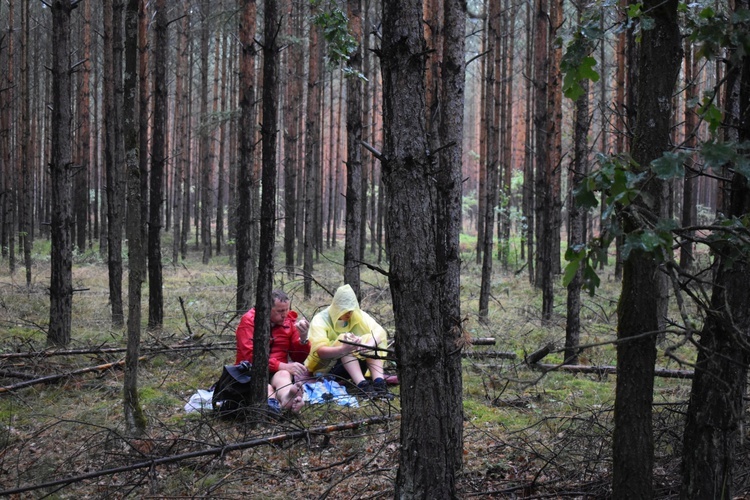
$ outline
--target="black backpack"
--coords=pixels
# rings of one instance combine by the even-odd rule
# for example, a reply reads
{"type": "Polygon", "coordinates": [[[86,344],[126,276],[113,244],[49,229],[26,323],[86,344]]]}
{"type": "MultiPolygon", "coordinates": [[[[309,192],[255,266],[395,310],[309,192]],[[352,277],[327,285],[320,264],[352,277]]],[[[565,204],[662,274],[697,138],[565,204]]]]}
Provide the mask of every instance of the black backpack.
{"type": "Polygon", "coordinates": [[[251,389],[250,384],[250,372],[252,365],[249,361],[244,361],[237,365],[224,365],[220,379],[214,384],[214,389],[212,399],[212,406],[217,415],[222,418],[234,418],[243,417],[250,401],[250,393],[251,389]]]}

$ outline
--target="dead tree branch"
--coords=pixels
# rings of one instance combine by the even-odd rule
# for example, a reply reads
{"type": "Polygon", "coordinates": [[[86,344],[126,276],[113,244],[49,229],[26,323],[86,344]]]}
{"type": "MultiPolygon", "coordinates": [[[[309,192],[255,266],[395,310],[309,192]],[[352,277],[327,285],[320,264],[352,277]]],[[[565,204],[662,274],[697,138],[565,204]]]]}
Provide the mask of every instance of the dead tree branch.
{"type": "MultiPolygon", "coordinates": [[[[101,372],[111,368],[122,366],[126,362],[123,360],[120,361],[84,368],[70,372],[42,377],[29,380],[8,386],[0,387],[0,395],[5,394],[24,388],[40,384],[53,382],[64,378],[96,371],[101,372]]],[[[145,357],[141,357],[140,360],[146,359],[145,357]]]]}
{"type": "MultiPolygon", "coordinates": [[[[77,355],[102,354],[115,354],[125,352],[126,348],[116,347],[109,348],[104,347],[100,348],[93,348],[68,350],[32,351],[26,352],[4,353],[0,354],[0,360],[11,359],[29,358],[77,355]]],[[[184,344],[168,346],[152,347],[142,347],[141,351],[153,354],[178,350],[200,350],[205,351],[223,349],[235,349],[236,345],[235,341],[228,341],[209,344],[184,344]]]]}
{"type": "Polygon", "coordinates": [[[400,419],[400,414],[389,416],[378,416],[356,421],[318,427],[260,438],[238,443],[170,456],[158,458],[119,467],[96,471],[89,473],[34,485],[27,485],[16,488],[0,491],[0,496],[4,497],[15,494],[46,488],[57,487],[103,476],[132,471],[143,468],[153,468],[159,465],[173,463],[188,459],[212,455],[221,457],[230,452],[247,449],[258,446],[276,444],[287,440],[304,438],[310,435],[326,434],[389,422],[400,419]]]}

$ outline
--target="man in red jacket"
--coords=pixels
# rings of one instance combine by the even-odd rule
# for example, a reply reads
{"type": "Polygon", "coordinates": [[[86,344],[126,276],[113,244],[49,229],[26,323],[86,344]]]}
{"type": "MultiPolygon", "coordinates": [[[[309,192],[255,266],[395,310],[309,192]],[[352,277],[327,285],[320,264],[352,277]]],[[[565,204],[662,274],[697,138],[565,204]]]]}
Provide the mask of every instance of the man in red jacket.
{"type": "MultiPolygon", "coordinates": [[[[301,380],[308,375],[304,362],[310,350],[308,339],[309,322],[305,318],[298,319],[298,314],[290,309],[290,299],[284,291],[274,290],[271,295],[272,305],[270,314],[271,328],[269,359],[269,373],[274,395],[282,407],[298,412],[303,405],[302,396],[301,381],[294,383],[294,376],[301,380]]],[[[253,362],[253,339],[255,323],[255,308],[251,308],[241,319],[236,331],[237,351],[235,365],[245,361],[253,362]]]]}

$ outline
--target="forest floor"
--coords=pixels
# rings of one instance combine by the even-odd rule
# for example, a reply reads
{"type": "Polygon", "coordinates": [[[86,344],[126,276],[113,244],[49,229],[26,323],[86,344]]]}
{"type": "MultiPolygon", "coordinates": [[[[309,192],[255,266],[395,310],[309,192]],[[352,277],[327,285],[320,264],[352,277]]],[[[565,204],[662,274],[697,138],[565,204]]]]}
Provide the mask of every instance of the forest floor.
{"type": "MultiPolygon", "coordinates": [[[[139,378],[140,396],[148,422],[147,436],[137,440],[124,436],[122,394],[125,329],[111,326],[106,264],[93,251],[75,257],[73,340],[66,353],[44,351],[48,318],[49,255],[40,250],[32,270],[32,286],[26,286],[23,268],[10,276],[4,259],[0,273],[0,446],[0,495],[15,498],[347,498],[392,498],[399,458],[399,387],[393,387],[394,400],[362,401],[357,409],[334,404],[306,405],[299,414],[257,423],[218,420],[210,411],[186,413],[184,406],[198,389],[208,389],[234,357],[234,330],[242,312],[235,311],[235,272],[227,256],[214,257],[210,265],[201,265],[199,253],[178,264],[164,264],[164,328],[156,333],[143,330],[139,378]],[[54,374],[63,376],[40,384],[30,382],[54,374]]],[[[540,321],[541,295],[529,285],[526,272],[496,270],[488,323],[476,320],[480,268],[467,250],[462,277],[462,310],[472,338],[495,338],[495,345],[469,347],[464,362],[464,466],[457,481],[460,498],[608,498],[611,475],[611,439],[615,376],[602,371],[590,374],[538,369],[524,364],[524,356],[550,343],[554,347],[543,363],[560,363],[565,335],[565,292],[557,287],[556,318],[547,326],[540,321]]],[[[689,396],[690,380],[682,378],[657,378],[655,389],[656,478],[658,498],[676,498],[679,476],[682,418],[689,396]]],[[[617,294],[620,287],[606,269],[597,296],[583,298],[581,365],[613,366],[617,294]]],[[[277,284],[293,297],[292,307],[309,318],[330,302],[330,293],[341,284],[341,252],[332,251],[316,263],[313,297],[304,299],[301,278],[277,271],[277,284]]],[[[394,324],[387,279],[368,270],[363,273],[363,307],[392,333],[394,324]]],[[[666,369],[690,369],[662,353],[667,347],[679,344],[679,338],[662,339],[657,365],[666,369]]],[[[688,361],[694,354],[685,346],[675,352],[688,361]]],[[[144,323],[147,317],[148,288],[144,286],[144,323]]]]}

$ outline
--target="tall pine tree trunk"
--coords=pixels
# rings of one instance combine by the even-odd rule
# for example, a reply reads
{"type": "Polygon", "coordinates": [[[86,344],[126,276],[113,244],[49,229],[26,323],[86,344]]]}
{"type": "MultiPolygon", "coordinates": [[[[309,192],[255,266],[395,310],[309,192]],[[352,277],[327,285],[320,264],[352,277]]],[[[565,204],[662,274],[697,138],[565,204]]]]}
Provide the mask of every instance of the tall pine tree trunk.
{"type": "Polygon", "coordinates": [[[163,321],[163,286],[161,245],[163,181],[166,159],[167,99],[168,20],[166,9],[166,3],[161,1],[161,13],[157,10],[155,18],[154,57],[154,71],[153,84],[154,92],[152,148],[149,193],[148,257],[149,313],[148,325],[150,329],[161,329],[163,321]]]}
{"type": "Polygon", "coordinates": [[[52,148],[50,162],[51,175],[50,179],[52,200],[51,227],[51,238],[50,318],[47,340],[48,344],[63,346],[69,344],[71,337],[73,288],[72,283],[72,251],[71,230],[72,218],[71,195],[72,148],[71,135],[72,129],[71,102],[70,51],[70,17],[75,4],[70,0],[56,0],[51,4],[53,37],[52,86],[52,109],[51,134],[52,148]]]}
{"type": "Polygon", "coordinates": [[[310,298],[312,293],[312,274],[314,270],[313,255],[316,239],[315,223],[316,219],[316,193],[318,185],[317,175],[319,168],[320,123],[321,91],[322,83],[320,73],[320,66],[322,51],[322,44],[319,39],[319,28],[312,25],[310,29],[308,87],[305,133],[305,188],[304,198],[305,202],[304,217],[304,252],[303,259],[304,281],[304,294],[306,298],[310,298]]]}
{"type": "MultiPolygon", "coordinates": [[[[30,3],[23,3],[21,10],[21,61],[20,82],[21,100],[19,125],[21,138],[20,151],[20,164],[21,193],[19,199],[19,227],[21,231],[19,241],[23,251],[26,282],[27,286],[31,286],[32,274],[32,266],[31,251],[34,237],[32,219],[33,210],[32,167],[34,163],[32,157],[30,102],[31,87],[29,75],[30,66],[29,61],[30,25],[30,3]]],[[[84,167],[78,174],[85,177],[88,170],[88,115],[81,125],[81,142],[87,146],[80,148],[86,151],[81,163],[84,167]]],[[[81,92],[87,95],[88,91],[87,81],[88,73],[84,64],[84,81],[82,85],[86,90],[81,92]]],[[[88,114],[88,103],[85,99],[80,106],[86,108],[88,114]]]]}
{"type": "MultiPolygon", "coordinates": [[[[735,498],[733,493],[737,452],[744,438],[743,417],[745,410],[747,376],[750,359],[749,337],[750,325],[750,296],[747,292],[747,284],[750,279],[750,266],[746,249],[734,247],[730,242],[714,246],[716,276],[712,294],[711,303],[701,335],[684,436],[681,499],[703,498],[728,499],[735,498]]],[[[746,53],[740,57],[740,47],[731,46],[726,59],[728,62],[724,106],[727,111],[725,122],[725,139],[739,144],[750,140],[750,57],[746,53]]],[[[725,187],[729,194],[721,208],[728,217],[745,218],[750,212],[750,184],[743,174],[735,172],[725,187]]],[[[736,12],[750,8],[748,0],[739,0],[733,5],[736,12]]]]}
{"type": "Polygon", "coordinates": [[[261,127],[262,141],[262,180],[260,239],[254,339],[254,363],[252,371],[252,400],[260,405],[266,402],[268,374],[268,361],[269,343],[271,336],[271,322],[270,313],[272,305],[271,295],[273,287],[277,180],[276,155],[279,86],[278,77],[280,67],[278,37],[280,31],[279,20],[279,8],[276,0],[266,0],[264,14],[263,69],[262,100],[262,111],[263,119],[261,127]]]}
{"type": "Polygon", "coordinates": [[[383,181],[388,194],[387,237],[391,259],[389,278],[396,321],[396,342],[402,389],[401,450],[395,496],[401,498],[454,498],[456,494],[456,472],[462,462],[460,369],[461,333],[457,296],[457,232],[461,216],[454,211],[460,195],[460,142],[463,113],[463,14],[460,3],[446,0],[446,17],[459,35],[447,36],[453,48],[446,49],[443,100],[449,115],[440,126],[441,139],[449,141],[439,159],[428,156],[424,74],[427,54],[422,25],[422,2],[418,0],[386,0],[383,4],[383,28],[382,51],[384,140],[383,181]],[[431,182],[434,160],[440,160],[441,182],[431,182]]]}
{"type": "Polygon", "coordinates": [[[286,86],[285,110],[284,115],[287,121],[284,131],[285,156],[284,165],[284,247],[286,271],[291,278],[294,271],[295,259],[295,244],[297,231],[298,201],[297,184],[300,170],[299,149],[301,131],[300,122],[300,111],[302,106],[303,88],[302,83],[304,79],[299,73],[302,69],[304,57],[302,42],[302,20],[301,5],[297,2],[292,2],[291,22],[287,24],[291,31],[290,39],[298,40],[287,48],[288,58],[286,69],[287,73],[286,86]]]}
{"type": "MultiPolygon", "coordinates": [[[[124,420],[127,433],[131,436],[141,436],[146,430],[146,419],[140,404],[138,389],[138,373],[141,331],[141,305],[142,285],[145,273],[145,256],[142,227],[140,170],[138,148],[139,125],[141,118],[137,104],[138,14],[139,0],[128,0],[126,7],[125,32],[124,131],[126,160],[128,208],[126,230],[128,241],[128,304],[127,343],[123,387],[124,420]]],[[[156,24],[165,23],[165,0],[158,0],[156,7],[156,24]]]]}
{"type": "MultiPolygon", "coordinates": [[[[617,350],[618,375],[614,415],[613,454],[613,499],[653,498],[653,455],[652,414],[654,366],[656,355],[656,335],[660,329],[661,272],[658,263],[662,257],[634,250],[624,263],[622,289],[618,305],[617,350]]],[[[676,0],[648,0],[644,6],[649,12],[654,23],[653,28],[642,33],[641,53],[638,62],[638,108],[632,154],[640,172],[648,169],[651,162],[669,150],[669,142],[672,94],[679,69],[681,54],[676,0]]],[[[635,200],[623,214],[623,228],[626,234],[639,232],[653,225],[662,215],[663,182],[650,174],[642,186],[644,195],[635,200]]]]}
{"type": "Polygon", "coordinates": [[[188,162],[187,155],[187,133],[188,123],[187,108],[188,84],[186,76],[187,68],[188,35],[189,19],[189,4],[185,4],[182,19],[179,26],[176,51],[177,61],[175,73],[175,108],[174,113],[176,140],[172,142],[175,148],[174,160],[174,172],[173,225],[172,262],[177,263],[179,256],[181,238],[182,214],[185,169],[188,162]]]}
{"type": "Polygon", "coordinates": [[[362,61],[362,51],[361,47],[362,33],[361,0],[347,0],[347,12],[349,19],[349,29],[352,36],[356,41],[358,47],[350,56],[348,63],[354,73],[347,78],[347,113],[346,117],[347,145],[346,232],[344,250],[344,282],[351,285],[356,295],[360,297],[360,270],[362,234],[360,225],[364,225],[365,221],[362,217],[362,209],[365,201],[361,187],[363,180],[361,143],[362,139],[362,80],[356,75],[361,71],[362,61]]]}
{"type": "Polygon", "coordinates": [[[487,129],[486,136],[487,145],[485,191],[483,238],[482,251],[482,276],[480,288],[479,307],[478,316],[483,320],[487,320],[489,309],[489,299],[491,294],[494,229],[495,213],[498,197],[498,176],[500,148],[500,119],[501,111],[500,88],[500,72],[502,65],[502,60],[500,47],[501,35],[500,31],[502,11],[500,2],[493,2],[491,6],[487,35],[488,53],[486,84],[485,111],[487,129]]]}
{"type": "Polygon", "coordinates": [[[213,194],[211,142],[212,132],[211,121],[208,111],[209,36],[210,32],[210,1],[202,0],[201,5],[202,22],[200,44],[200,66],[201,70],[200,83],[200,113],[201,121],[200,134],[201,176],[200,219],[200,242],[202,250],[202,262],[207,265],[212,255],[211,228],[211,221],[213,194]]]}
{"type": "Polygon", "coordinates": [[[256,269],[251,251],[251,240],[254,234],[252,219],[255,150],[254,135],[256,113],[254,100],[255,88],[255,57],[256,49],[254,43],[256,15],[256,0],[239,0],[239,9],[240,75],[239,79],[240,93],[240,114],[238,132],[239,137],[237,207],[237,299],[236,306],[238,311],[246,311],[253,301],[256,282],[256,269]]]}
{"type": "MultiPolygon", "coordinates": [[[[576,248],[585,243],[585,210],[578,206],[573,191],[588,173],[588,145],[587,141],[590,120],[589,111],[589,80],[584,80],[580,83],[584,91],[575,103],[574,155],[568,178],[568,211],[569,223],[568,246],[572,248],[576,248]]],[[[578,347],[580,336],[580,315],[581,303],[582,271],[580,267],[567,287],[567,311],[564,363],[569,364],[578,364],[578,347]]],[[[581,11],[578,10],[578,21],[580,24],[581,11]]]]}
{"type": "Polygon", "coordinates": [[[113,326],[119,327],[124,324],[124,317],[122,295],[122,245],[123,205],[121,201],[122,191],[122,174],[120,164],[121,136],[118,124],[122,106],[117,103],[120,97],[118,81],[122,74],[120,57],[121,35],[120,23],[122,10],[121,0],[104,0],[104,14],[105,18],[104,33],[104,96],[106,140],[105,144],[106,193],[108,212],[107,235],[110,302],[113,326]]]}

